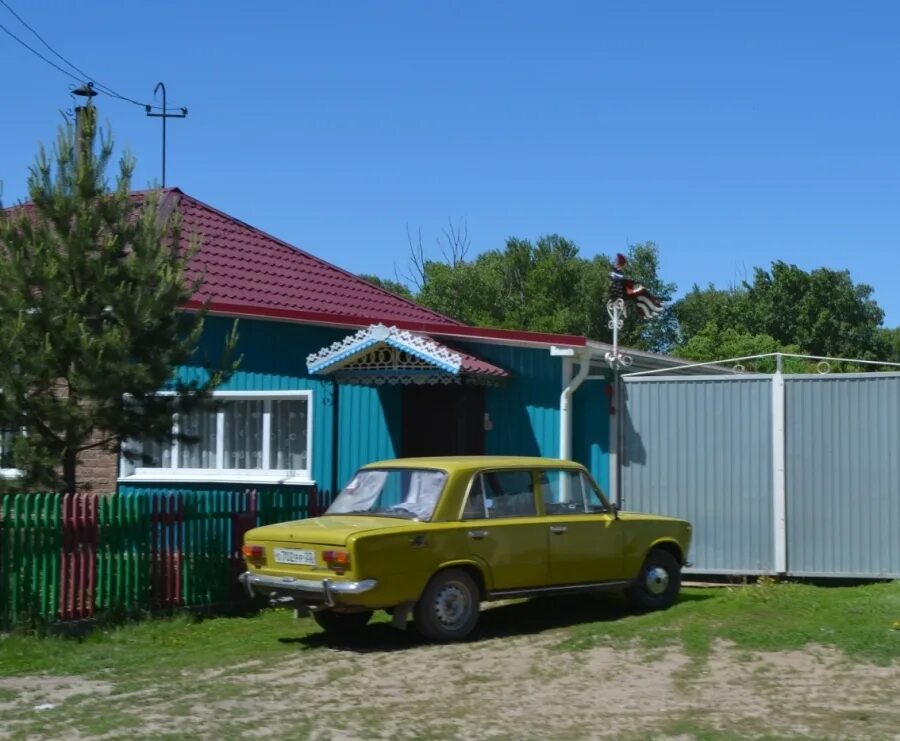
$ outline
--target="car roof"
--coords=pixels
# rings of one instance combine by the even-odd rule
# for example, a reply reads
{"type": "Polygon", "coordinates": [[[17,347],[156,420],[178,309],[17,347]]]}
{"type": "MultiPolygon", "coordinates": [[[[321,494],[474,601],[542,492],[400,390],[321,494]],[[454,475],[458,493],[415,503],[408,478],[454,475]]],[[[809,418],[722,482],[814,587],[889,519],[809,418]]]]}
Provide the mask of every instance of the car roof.
{"type": "Polygon", "coordinates": [[[476,456],[443,456],[400,458],[368,463],[362,468],[435,468],[451,472],[473,470],[487,468],[574,468],[583,469],[582,465],[574,461],[532,456],[510,456],[488,455],[476,456]]]}

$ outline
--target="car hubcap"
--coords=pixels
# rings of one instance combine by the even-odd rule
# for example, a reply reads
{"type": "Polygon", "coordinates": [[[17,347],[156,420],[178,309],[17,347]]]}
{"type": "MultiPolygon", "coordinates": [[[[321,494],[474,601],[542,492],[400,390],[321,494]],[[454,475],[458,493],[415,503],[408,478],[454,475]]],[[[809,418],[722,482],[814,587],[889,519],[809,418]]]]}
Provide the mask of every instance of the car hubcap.
{"type": "Polygon", "coordinates": [[[435,614],[443,626],[452,629],[460,627],[467,620],[470,603],[468,592],[458,583],[452,582],[445,585],[437,594],[435,600],[435,614]]]}
{"type": "Polygon", "coordinates": [[[655,596],[661,595],[665,593],[668,587],[669,581],[669,576],[666,570],[657,566],[647,570],[645,578],[646,588],[649,593],[655,596]]]}

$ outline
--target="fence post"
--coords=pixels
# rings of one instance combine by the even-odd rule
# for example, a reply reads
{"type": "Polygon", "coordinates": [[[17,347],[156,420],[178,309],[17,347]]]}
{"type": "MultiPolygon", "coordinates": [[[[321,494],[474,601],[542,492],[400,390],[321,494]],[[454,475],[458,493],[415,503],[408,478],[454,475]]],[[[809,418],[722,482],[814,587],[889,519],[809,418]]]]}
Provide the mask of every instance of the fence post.
{"type": "Polygon", "coordinates": [[[774,570],[779,574],[787,573],[786,484],[786,471],[785,467],[786,453],[785,392],[785,383],[782,371],[782,356],[779,352],[776,356],[776,371],[772,378],[772,450],[773,482],[773,520],[774,570]]]}

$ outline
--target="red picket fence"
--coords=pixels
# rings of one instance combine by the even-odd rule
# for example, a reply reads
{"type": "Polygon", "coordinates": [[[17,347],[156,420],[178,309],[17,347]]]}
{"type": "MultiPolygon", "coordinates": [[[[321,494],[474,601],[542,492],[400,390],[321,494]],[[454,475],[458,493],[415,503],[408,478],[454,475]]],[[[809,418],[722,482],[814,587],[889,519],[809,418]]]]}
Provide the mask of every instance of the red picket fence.
{"type": "Polygon", "coordinates": [[[97,549],[99,536],[98,525],[98,497],[87,495],[66,495],[62,496],[61,509],[61,548],[60,569],[59,616],[61,620],[71,620],[91,617],[94,612],[94,599],[97,549]]]}

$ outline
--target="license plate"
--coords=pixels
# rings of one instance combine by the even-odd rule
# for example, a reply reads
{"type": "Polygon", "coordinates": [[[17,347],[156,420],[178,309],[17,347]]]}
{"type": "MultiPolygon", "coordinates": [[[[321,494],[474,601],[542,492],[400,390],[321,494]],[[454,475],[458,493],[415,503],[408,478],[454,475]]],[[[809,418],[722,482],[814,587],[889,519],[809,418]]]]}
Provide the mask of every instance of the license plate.
{"type": "Polygon", "coordinates": [[[316,565],[315,552],[310,550],[287,549],[279,548],[274,548],[274,562],[295,565],[316,565]]]}

